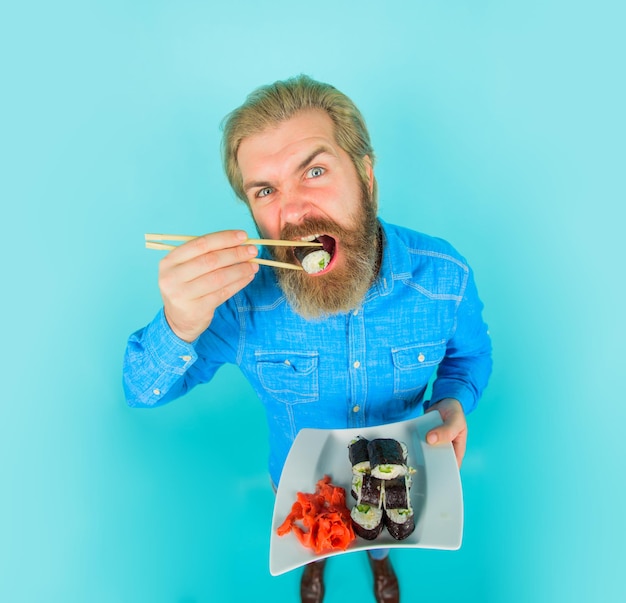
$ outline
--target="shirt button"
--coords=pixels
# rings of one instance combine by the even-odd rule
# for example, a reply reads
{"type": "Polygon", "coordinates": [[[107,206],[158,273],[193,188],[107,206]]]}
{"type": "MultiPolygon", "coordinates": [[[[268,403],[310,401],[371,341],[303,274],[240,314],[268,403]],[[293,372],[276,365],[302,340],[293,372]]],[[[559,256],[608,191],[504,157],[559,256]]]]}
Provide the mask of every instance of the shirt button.
{"type": "Polygon", "coordinates": [[[356,361],[353,363],[353,367],[356,369],[360,367],[360,362],[358,361],[356,361]]]}
{"type": "Polygon", "coordinates": [[[284,362],[284,364],[290,366],[291,364],[289,360],[287,358],[284,362]]]}
{"type": "Polygon", "coordinates": [[[358,413],[360,409],[360,406],[359,405],[355,405],[352,410],[354,413],[358,413]]]}
{"type": "Polygon", "coordinates": [[[154,389],[152,393],[157,396],[159,396],[161,393],[160,389],[154,389]]]}
{"type": "Polygon", "coordinates": [[[359,311],[358,309],[357,309],[353,311],[353,315],[356,316],[358,315],[359,311]]]}
{"type": "Polygon", "coordinates": [[[423,353],[420,353],[418,357],[418,360],[420,363],[424,361],[425,359],[425,355],[424,357],[423,353]]]}
{"type": "Polygon", "coordinates": [[[180,357],[184,362],[189,362],[191,360],[191,356],[189,355],[185,355],[180,357]]]}

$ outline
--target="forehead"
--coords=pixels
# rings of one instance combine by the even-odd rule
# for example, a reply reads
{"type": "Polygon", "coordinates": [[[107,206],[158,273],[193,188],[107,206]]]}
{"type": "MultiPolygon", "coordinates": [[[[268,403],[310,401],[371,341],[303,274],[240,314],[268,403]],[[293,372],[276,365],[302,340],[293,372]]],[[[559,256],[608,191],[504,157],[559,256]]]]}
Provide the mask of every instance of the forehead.
{"type": "Polygon", "coordinates": [[[322,144],[332,150],[340,151],[334,137],[334,124],[328,114],[322,110],[315,109],[301,112],[287,120],[243,139],[240,144],[237,155],[239,166],[242,171],[252,164],[269,158],[285,159],[290,156],[305,152],[312,147],[322,144]]]}

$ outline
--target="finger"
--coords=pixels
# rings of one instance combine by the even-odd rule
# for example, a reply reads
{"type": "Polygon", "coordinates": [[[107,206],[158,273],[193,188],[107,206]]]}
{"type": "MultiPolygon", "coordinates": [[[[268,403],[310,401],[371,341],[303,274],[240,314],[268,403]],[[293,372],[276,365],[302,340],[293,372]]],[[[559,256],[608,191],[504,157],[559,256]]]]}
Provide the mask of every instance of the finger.
{"type": "Polygon", "coordinates": [[[210,252],[241,245],[248,237],[246,232],[241,230],[227,230],[206,234],[195,238],[177,247],[173,250],[164,258],[167,262],[175,264],[182,264],[194,258],[210,252]]]}
{"type": "Polygon", "coordinates": [[[466,450],[466,445],[467,441],[466,437],[457,438],[457,439],[453,441],[453,446],[458,467],[460,469],[466,450]]]}
{"type": "MultiPolygon", "coordinates": [[[[241,264],[247,264],[250,259],[258,255],[258,249],[253,245],[236,245],[238,246],[209,251],[198,256],[194,256],[184,262],[174,264],[163,262],[161,276],[165,283],[171,280],[172,288],[184,283],[189,283],[224,268],[241,264]]],[[[251,274],[248,269],[245,274],[251,274]]]]}
{"type": "Polygon", "coordinates": [[[208,273],[202,274],[190,282],[185,284],[184,295],[188,300],[195,300],[203,298],[207,301],[215,300],[215,307],[225,301],[250,282],[259,269],[258,265],[247,261],[219,268],[208,273]]]}
{"type": "Polygon", "coordinates": [[[233,276],[239,271],[232,270],[228,271],[228,277],[224,280],[222,285],[206,295],[202,300],[211,308],[216,308],[229,299],[239,291],[249,284],[254,277],[259,268],[257,264],[248,264],[252,272],[250,273],[246,271],[242,276],[237,277],[233,276]]]}
{"type": "Polygon", "coordinates": [[[427,433],[426,440],[431,445],[451,443],[454,438],[456,434],[448,427],[443,425],[438,427],[431,430],[427,433]]]}
{"type": "Polygon", "coordinates": [[[216,308],[222,303],[250,283],[258,269],[257,265],[251,264],[251,273],[238,278],[230,278],[224,282],[222,288],[212,289],[208,295],[191,300],[185,295],[179,294],[163,300],[166,317],[170,326],[179,337],[186,341],[194,341],[211,323],[216,308]]]}

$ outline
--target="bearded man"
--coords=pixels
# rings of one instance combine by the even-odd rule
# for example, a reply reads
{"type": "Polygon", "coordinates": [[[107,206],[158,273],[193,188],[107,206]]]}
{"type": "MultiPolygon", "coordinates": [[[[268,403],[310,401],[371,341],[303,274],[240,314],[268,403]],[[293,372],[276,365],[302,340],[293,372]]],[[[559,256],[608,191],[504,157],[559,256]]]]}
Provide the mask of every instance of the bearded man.
{"type": "MultiPolygon", "coordinates": [[[[491,345],[471,270],[464,258],[446,242],[378,219],[374,156],[364,119],[351,100],[332,86],[301,76],[258,88],[225,120],[223,144],[224,168],[233,190],[248,206],[261,238],[318,242],[327,256],[316,272],[258,265],[258,247],[246,243],[247,233],[235,230],[206,234],[176,248],[161,261],[158,280],[164,307],[149,325],[130,336],[125,357],[124,386],[130,406],[156,407],[180,396],[199,383],[208,382],[223,363],[237,364],[265,405],[270,435],[269,472],[276,487],[290,447],[301,428],[360,428],[410,419],[428,411],[439,410],[444,423],[427,434],[428,443],[452,442],[459,467],[465,453],[467,426],[465,417],[477,404],[491,373],[491,345]],[[433,376],[431,400],[423,399],[433,376]]],[[[377,602],[399,601],[399,584],[386,549],[369,553],[377,602]]],[[[320,602],[324,598],[323,561],[306,565],[301,580],[301,601],[320,602]]],[[[302,258],[296,247],[270,247],[271,259],[298,266],[302,258]]]]}

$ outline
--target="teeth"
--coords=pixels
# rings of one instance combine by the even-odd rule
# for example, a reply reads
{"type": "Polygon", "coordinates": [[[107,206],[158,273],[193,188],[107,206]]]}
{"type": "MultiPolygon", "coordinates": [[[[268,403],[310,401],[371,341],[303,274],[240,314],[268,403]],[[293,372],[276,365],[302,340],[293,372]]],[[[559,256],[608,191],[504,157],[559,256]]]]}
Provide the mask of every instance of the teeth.
{"type": "Polygon", "coordinates": [[[300,240],[309,242],[313,241],[319,237],[320,235],[321,234],[316,234],[314,235],[310,235],[305,237],[301,237],[301,239],[300,240]]]}

